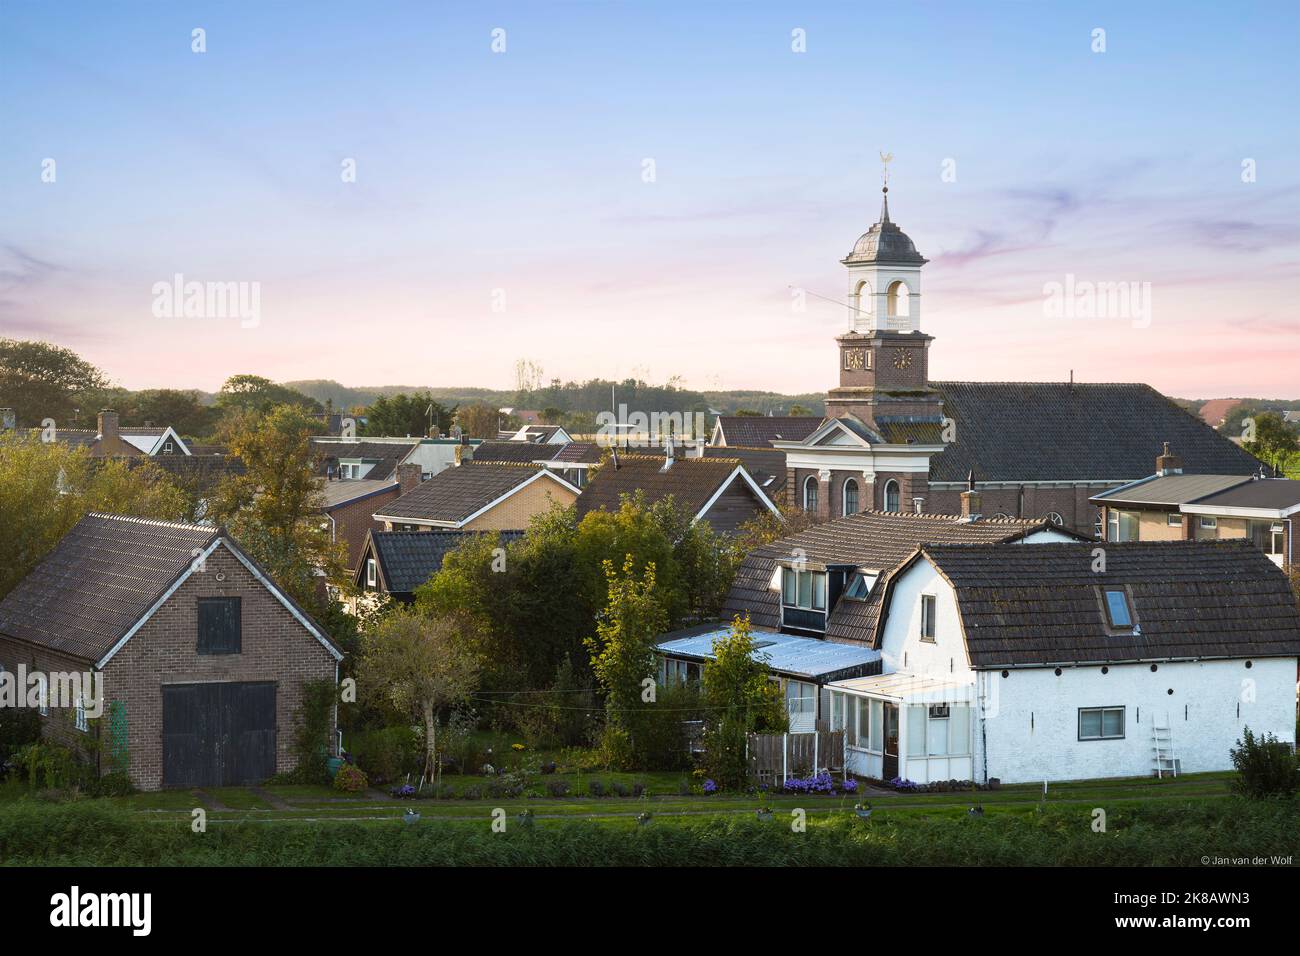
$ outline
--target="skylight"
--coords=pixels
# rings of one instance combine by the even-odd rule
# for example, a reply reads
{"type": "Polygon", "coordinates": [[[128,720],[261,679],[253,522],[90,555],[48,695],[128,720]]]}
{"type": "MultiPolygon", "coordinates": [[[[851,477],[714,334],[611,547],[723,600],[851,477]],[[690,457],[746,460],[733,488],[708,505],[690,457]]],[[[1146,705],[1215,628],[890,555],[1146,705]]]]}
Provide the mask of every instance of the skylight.
{"type": "Polygon", "coordinates": [[[1123,589],[1108,589],[1104,591],[1105,602],[1110,626],[1116,628],[1129,628],[1133,626],[1132,615],[1129,607],[1127,594],[1123,589]]]}

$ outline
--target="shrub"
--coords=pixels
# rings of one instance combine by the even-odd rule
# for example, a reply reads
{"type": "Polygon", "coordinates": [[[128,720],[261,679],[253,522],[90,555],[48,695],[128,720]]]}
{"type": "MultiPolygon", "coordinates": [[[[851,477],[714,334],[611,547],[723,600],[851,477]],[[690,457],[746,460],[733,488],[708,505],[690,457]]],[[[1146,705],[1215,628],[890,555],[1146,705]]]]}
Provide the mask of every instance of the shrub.
{"type": "Polygon", "coordinates": [[[571,786],[567,781],[561,780],[552,780],[547,782],[546,789],[550,797],[560,798],[568,796],[571,790],[571,786]]]}
{"type": "Polygon", "coordinates": [[[615,781],[611,783],[611,789],[614,795],[623,798],[630,796],[630,789],[623,783],[615,781]]]}
{"type": "Polygon", "coordinates": [[[4,775],[6,765],[17,752],[40,740],[40,721],[36,711],[27,707],[0,707],[0,778],[4,775]]]}
{"type": "Polygon", "coordinates": [[[299,708],[293,736],[293,750],[297,758],[297,765],[291,775],[298,783],[327,783],[329,779],[328,759],[330,750],[334,709],[337,687],[333,679],[321,679],[303,682],[303,702],[299,708]]]}
{"type": "Polygon", "coordinates": [[[89,786],[89,791],[93,796],[104,797],[128,796],[136,792],[136,788],[126,773],[121,771],[113,771],[100,777],[89,786]]]}
{"type": "Polygon", "coordinates": [[[1247,726],[1243,731],[1243,736],[1230,751],[1232,763],[1239,776],[1233,783],[1234,790],[1242,795],[1256,799],[1271,797],[1293,797],[1297,791],[1297,758],[1290,745],[1267,733],[1258,739],[1247,726]]]}
{"type": "Polygon", "coordinates": [[[606,796],[606,787],[604,783],[597,779],[593,779],[588,782],[588,792],[590,796],[599,798],[606,796]]]}
{"type": "Polygon", "coordinates": [[[396,726],[358,732],[351,736],[349,749],[357,764],[365,770],[372,781],[380,783],[400,780],[408,774],[419,774],[423,767],[423,754],[422,745],[412,728],[404,726],[396,726]]]}
{"type": "Polygon", "coordinates": [[[350,764],[344,764],[339,769],[334,778],[333,785],[336,790],[352,793],[363,791],[368,787],[368,779],[365,773],[359,768],[350,764]]]}

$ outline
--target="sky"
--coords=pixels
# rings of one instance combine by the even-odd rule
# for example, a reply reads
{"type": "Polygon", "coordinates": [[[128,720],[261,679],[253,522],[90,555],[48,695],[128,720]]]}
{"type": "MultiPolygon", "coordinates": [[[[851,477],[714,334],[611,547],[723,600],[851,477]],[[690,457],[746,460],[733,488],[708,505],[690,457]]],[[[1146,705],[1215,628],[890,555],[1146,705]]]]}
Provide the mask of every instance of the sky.
{"type": "Polygon", "coordinates": [[[0,336],[45,339],[76,350],[123,386],[215,389],[232,373],[372,384],[514,388],[516,360],[536,362],[547,381],[637,377],[696,388],[820,392],[836,383],[835,336],[846,327],[844,257],[880,211],[881,151],[890,152],[890,212],[926,257],[918,303],[935,380],[1138,381],[1179,397],[1300,397],[1300,127],[1297,123],[1299,5],[1196,3],[394,3],[23,3],[0,0],[0,336]],[[1093,316],[1050,307],[1050,289],[1126,282],[1141,310],[1093,316]],[[206,292],[239,282],[246,309],[207,300],[190,314],[165,296],[178,277],[206,292]]]}

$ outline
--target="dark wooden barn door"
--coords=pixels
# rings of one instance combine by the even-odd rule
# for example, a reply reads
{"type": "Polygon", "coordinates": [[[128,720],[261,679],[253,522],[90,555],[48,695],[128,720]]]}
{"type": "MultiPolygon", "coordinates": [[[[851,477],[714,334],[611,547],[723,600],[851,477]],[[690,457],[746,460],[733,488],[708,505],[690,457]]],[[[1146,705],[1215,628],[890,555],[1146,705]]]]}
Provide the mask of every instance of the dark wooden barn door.
{"type": "Polygon", "coordinates": [[[229,786],[262,782],[275,773],[276,733],[276,688],[274,684],[257,682],[163,685],[163,782],[166,787],[229,786]]]}

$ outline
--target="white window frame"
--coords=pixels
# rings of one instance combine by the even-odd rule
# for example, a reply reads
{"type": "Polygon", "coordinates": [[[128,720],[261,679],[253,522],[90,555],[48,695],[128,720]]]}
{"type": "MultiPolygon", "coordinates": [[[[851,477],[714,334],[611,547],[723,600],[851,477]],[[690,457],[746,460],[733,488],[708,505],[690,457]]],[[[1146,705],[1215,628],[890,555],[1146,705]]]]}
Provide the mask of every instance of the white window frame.
{"type": "Polygon", "coordinates": [[[793,568],[782,567],[781,596],[782,606],[811,612],[826,613],[827,574],[823,571],[797,570],[793,568]],[[809,576],[808,604],[801,603],[801,582],[804,576],[809,576]],[[794,603],[788,602],[786,598],[788,575],[794,578],[794,603]],[[817,606],[819,592],[818,583],[820,583],[820,606],[817,606]]]}
{"type": "Polygon", "coordinates": [[[816,477],[810,475],[804,480],[802,495],[803,509],[806,513],[816,511],[819,505],[819,483],[816,477]],[[811,500],[811,508],[810,505],[810,486],[812,491],[811,500]]]}
{"type": "Polygon", "coordinates": [[[927,643],[937,643],[937,596],[930,594],[922,594],[920,600],[920,641],[927,643]]]}
{"type": "Polygon", "coordinates": [[[1201,515],[1199,521],[1199,527],[1203,530],[1217,530],[1217,519],[1215,516],[1205,515],[1201,515]]]}
{"type": "Polygon", "coordinates": [[[80,694],[76,699],[75,704],[75,729],[80,732],[85,733],[89,733],[88,720],[83,698],[80,694]]]}
{"type": "Polygon", "coordinates": [[[792,719],[801,714],[815,714],[816,708],[817,685],[807,682],[791,679],[785,679],[783,691],[788,716],[792,719]],[[791,697],[791,690],[798,691],[798,696],[791,697]]]}
{"type": "Polygon", "coordinates": [[[861,509],[861,491],[856,478],[850,477],[844,480],[842,488],[842,516],[849,516],[858,513],[861,509]],[[854,511],[848,511],[848,504],[849,490],[850,484],[853,488],[854,506],[854,511]]]}
{"type": "Polygon", "coordinates": [[[882,510],[889,513],[899,513],[901,509],[901,490],[898,482],[894,479],[888,479],[885,484],[882,493],[882,510]],[[890,503],[891,487],[894,498],[894,506],[890,508],[890,503]]]}
{"type": "Polygon", "coordinates": [[[1182,524],[1182,517],[1181,513],[1175,512],[1170,512],[1167,516],[1167,527],[1177,527],[1181,528],[1182,524]]]}
{"type": "Polygon", "coordinates": [[[376,560],[372,558],[368,558],[366,564],[366,581],[368,586],[373,587],[377,587],[377,564],[376,560]]]}
{"type": "Polygon", "coordinates": [[[49,717],[49,707],[48,678],[44,675],[38,676],[38,712],[41,717],[49,717]]]}

